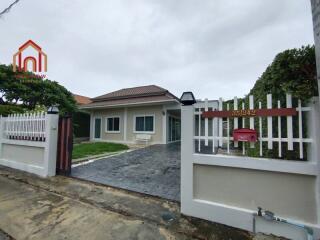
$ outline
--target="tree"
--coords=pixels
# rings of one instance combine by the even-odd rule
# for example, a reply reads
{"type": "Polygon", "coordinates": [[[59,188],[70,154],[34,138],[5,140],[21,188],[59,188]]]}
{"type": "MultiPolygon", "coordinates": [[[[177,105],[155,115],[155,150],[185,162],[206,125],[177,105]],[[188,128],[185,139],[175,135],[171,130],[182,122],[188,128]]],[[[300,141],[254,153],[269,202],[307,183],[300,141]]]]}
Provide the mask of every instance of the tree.
{"type": "Polygon", "coordinates": [[[303,101],[307,101],[314,96],[318,96],[317,76],[316,71],[315,50],[314,46],[308,46],[303,46],[299,49],[289,49],[278,54],[262,75],[256,82],[254,86],[249,93],[249,95],[254,95],[256,100],[261,101],[265,101],[266,94],[270,93],[278,99],[284,100],[285,96],[285,93],[291,93],[294,98],[300,99],[303,101]]]}
{"type": "MultiPolygon", "coordinates": [[[[12,107],[12,113],[16,108],[27,110],[34,110],[38,106],[48,107],[54,105],[58,105],[61,113],[66,113],[64,112],[72,113],[77,110],[75,101],[71,93],[64,87],[53,81],[47,79],[43,79],[36,75],[30,72],[21,72],[23,71],[13,72],[12,66],[0,65],[0,103],[2,106],[6,106],[6,113],[10,112],[8,108],[12,107]]],[[[1,112],[1,107],[0,110],[0,114],[5,114],[1,112]]]]}
{"type": "MultiPolygon", "coordinates": [[[[266,108],[266,94],[272,94],[274,100],[280,100],[282,104],[282,107],[285,107],[286,97],[286,93],[290,93],[293,97],[294,106],[296,105],[297,99],[301,99],[304,104],[308,102],[313,96],[318,96],[318,91],[316,67],[315,52],[314,46],[307,45],[297,49],[289,49],[277,54],[273,61],[266,69],[254,85],[247,96],[242,99],[239,99],[239,105],[241,105],[243,101],[248,109],[249,103],[248,96],[253,94],[255,102],[255,108],[258,108],[258,102],[262,102],[262,108],[266,108]]],[[[288,151],[286,145],[282,144],[282,150],[283,156],[288,159],[299,159],[299,155],[298,151],[288,151]]],[[[272,150],[267,149],[267,145],[263,145],[263,149],[264,157],[278,158],[277,146],[272,150]]],[[[255,144],[255,148],[248,148],[248,155],[250,156],[259,157],[259,149],[258,144],[255,144]]],[[[266,135],[267,127],[267,123],[265,118],[263,118],[262,125],[262,129],[263,135],[266,135]]],[[[284,136],[286,136],[286,121],[281,121],[284,136]]],[[[297,125],[297,121],[294,121],[294,135],[297,135],[298,128],[297,125]]],[[[278,136],[277,127],[273,128],[273,136],[278,136]]],[[[307,132],[306,120],[304,119],[303,131],[307,132]]],[[[231,110],[233,107],[233,101],[229,100],[224,104],[229,103],[231,110]]],[[[277,108],[277,101],[273,101],[273,108],[277,108]]],[[[255,129],[259,128],[257,120],[255,122],[255,129]]],[[[277,126],[277,119],[274,118],[274,126],[277,126]]],[[[303,156],[307,156],[306,151],[303,156]]],[[[239,119],[239,124],[241,123],[241,119],[239,119]]],[[[249,127],[247,120],[247,127],[249,127]]]]}

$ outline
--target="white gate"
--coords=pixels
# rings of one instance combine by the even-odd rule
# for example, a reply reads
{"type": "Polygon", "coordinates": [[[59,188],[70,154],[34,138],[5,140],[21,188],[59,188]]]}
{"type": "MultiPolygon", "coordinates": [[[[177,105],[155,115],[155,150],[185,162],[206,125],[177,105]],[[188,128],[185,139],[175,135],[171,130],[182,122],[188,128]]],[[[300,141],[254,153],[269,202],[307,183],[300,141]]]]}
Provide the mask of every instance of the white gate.
{"type": "MultiPolygon", "coordinates": [[[[314,229],[315,237],[320,238],[320,196],[319,153],[319,106],[316,99],[308,106],[303,108],[301,101],[297,101],[297,106],[293,107],[291,96],[287,94],[286,101],[282,105],[297,112],[297,116],[260,116],[254,114],[250,115],[250,110],[254,110],[254,98],[249,95],[249,110],[245,109],[244,105],[239,106],[236,97],[233,102],[233,109],[234,117],[222,117],[204,118],[204,112],[217,110],[221,111],[226,110],[230,113],[230,103],[223,105],[222,100],[197,103],[193,106],[182,106],[181,115],[182,126],[181,153],[181,210],[184,214],[201,218],[243,229],[253,232],[253,214],[257,212],[257,208],[261,207],[273,211],[276,215],[314,229]],[[234,141],[231,131],[231,125],[235,129],[247,126],[251,129],[257,128],[258,139],[256,143],[242,143],[234,141]],[[296,150],[298,154],[297,160],[284,160],[286,153],[281,151],[284,149],[289,152],[296,150]],[[263,158],[265,151],[276,151],[278,159],[263,158]],[[250,157],[246,156],[247,149],[258,149],[258,157],[250,157]],[[309,130],[309,135],[303,132],[303,120],[307,120],[306,124],[309,130]],[[273,136],[274,128],[277,128],[277,136],[273,136]],[[244,110],[243,114],[238,110],[244,110]]],[[[258,231],[279,235],[294,239],[306,239],[304,228],[296,228],[286,224],[281,224],[258,219],[256,229],[258,231]]],[[[272,96],[268,94],[266,109],[272,109],[272,96]]],[[[264,111],[261,103],[257,103],[259,109],[264,111]]],[[[277,107],[281,109],[281,103],[277,100],[277,107]]]]}

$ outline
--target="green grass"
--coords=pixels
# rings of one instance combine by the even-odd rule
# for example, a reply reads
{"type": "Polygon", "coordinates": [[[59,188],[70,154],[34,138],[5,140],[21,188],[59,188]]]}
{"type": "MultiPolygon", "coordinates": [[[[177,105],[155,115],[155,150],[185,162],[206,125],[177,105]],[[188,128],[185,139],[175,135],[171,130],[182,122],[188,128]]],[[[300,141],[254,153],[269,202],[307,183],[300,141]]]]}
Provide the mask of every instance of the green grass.
{"type": "Polygon", "coordinates": [[[94,143],[87,143],[75,144],[73,147],[72,159],[77,159],[87,157],[94,155],[104,154],[105,153],[116,152],[126,150],[128,149],[128,146],[126,145],[114,143],[102,142],[96,142],[94,143]]]}

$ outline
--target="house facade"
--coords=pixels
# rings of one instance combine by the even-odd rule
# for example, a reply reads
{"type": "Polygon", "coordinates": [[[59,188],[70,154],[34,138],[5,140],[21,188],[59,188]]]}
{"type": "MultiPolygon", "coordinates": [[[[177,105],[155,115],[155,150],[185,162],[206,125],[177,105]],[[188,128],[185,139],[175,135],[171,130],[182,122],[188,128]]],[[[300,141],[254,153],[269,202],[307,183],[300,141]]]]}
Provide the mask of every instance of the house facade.
{"type": "Polygon", "coordinates": [[[80,106],[80,108],[89,112],[91,117],[90,126],[90,140],[95,141],[105,141],[123,143],[134,143],[146,142],[149,144],[166,144],[172,142],[179,141],[181,133],[180,118],[181,115],[179,99],[167,90],[155,85],[123,89],[100,96],[91,99],[91,103],[80,106]]]}

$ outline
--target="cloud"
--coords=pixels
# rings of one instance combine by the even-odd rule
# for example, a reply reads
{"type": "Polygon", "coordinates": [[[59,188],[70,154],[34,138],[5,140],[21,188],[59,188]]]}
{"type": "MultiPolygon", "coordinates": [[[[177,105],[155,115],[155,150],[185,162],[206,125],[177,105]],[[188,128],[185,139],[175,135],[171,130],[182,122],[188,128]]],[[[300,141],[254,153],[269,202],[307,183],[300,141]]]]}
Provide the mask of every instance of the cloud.
{"type": "MultiPolygon", "coordinates": [[[[48,1],[35,0],[31,1],[22,1],[0,21],[1,36],[0,53],[0,62],[11,63],[12,54],[25,40],[32,39],[41,45],[48,55],[49,61],[49,69],[48,76],[64,85],[71,91],[92,97],[120,88],[150,84],[157,84],[170,90],[178,96],[185,90],[193,90],[198,98],[216,99],[220,97],[229,98],[235,96],[242,96],[250,90],[254,83],[277,53],[286,49],[313,43],[311,11],[309,1],[301,0],[272,0],[264,1],[248,0],[244,1],[222,0],[209,0],[203,1],[183,0],[142,0],[132,1],[128,0],[108,1],[99,0],[90,2],[86,1],[48,1]]],[[[0,5],[0,10],[11,1],[4,0],[0,5]]]]}

